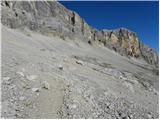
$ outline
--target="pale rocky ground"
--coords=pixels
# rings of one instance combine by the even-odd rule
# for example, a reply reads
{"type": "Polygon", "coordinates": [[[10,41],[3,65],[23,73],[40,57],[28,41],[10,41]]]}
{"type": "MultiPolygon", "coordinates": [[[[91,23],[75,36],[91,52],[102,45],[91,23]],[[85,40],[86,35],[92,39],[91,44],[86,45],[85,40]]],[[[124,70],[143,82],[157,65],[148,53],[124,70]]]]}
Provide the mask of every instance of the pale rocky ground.
{"type": "Polygon", "coordinates": [[[131,59],[121,56],[105,47],[98,45],[93,47],[79,40],[68,40],[70,39],[63,40],[58,37],[48,37],[32,31],[27,30],[23,31],[12,29],[2,26],[2,88],[2,117],[5,118],[158,118],[158,76],[154,67],[141,60],[131,58],[131,59]]]}

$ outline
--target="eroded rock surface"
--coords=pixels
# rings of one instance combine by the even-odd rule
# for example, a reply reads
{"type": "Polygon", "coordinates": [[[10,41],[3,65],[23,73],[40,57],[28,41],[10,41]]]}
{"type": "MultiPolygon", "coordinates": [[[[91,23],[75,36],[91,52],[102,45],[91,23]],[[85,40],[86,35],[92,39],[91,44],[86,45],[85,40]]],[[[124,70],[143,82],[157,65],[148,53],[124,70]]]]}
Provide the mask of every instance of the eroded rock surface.
{"type": "Polygon", "coordinates": [[[2,7],[2,79],[1,83],[2,97],[1,103],[2,107],[2,112],[1,117],[6,118],[119,118],[125,119],[138,118],[143,118],[150,119],[159,117],[158,104],[159,89],[158,82],[158,56],[154,51],[142,43],[140,43],[135,33],[123,28],[112,30],[105,30],[99,31],[91,27],[76,13],[68,10],[59,3],[51,1],[40,1],[34,2],[22,1],[16,2],[12,1],[2,1],[1,5],[2,7]]]}
{"type": "Polygon", "coordinates": [[[18,2],[14,1],[2,1],[2,23],[10,27],[11,28],[19,28],[24,29],[22,28],[26,27],[32,30],[37,31],[46,35],[56,36],[60,36],[63,40],[69,37],[69,39],[74,39],[78,38],[82,39],[92,45],[97,44],[99,44],[107,47],[117,52],[121,55],[123,55],[129,57],[133,57],[141,59],[143,59],[150,64],[154,65],[154,66],[158,67],[158,56],[156,52],[152,49],[140,42],[136,34],[136,33],[133,32],[124,28],[122,28],[114,30],[103,30],[99,31],[94,28],[93,28],[86,23],[84,19],[79,16],[76,12],[71,11],[67,9],[59,3],[58,2],[50,1],[37,1],[33,2],[21,1],[18,2]]]}

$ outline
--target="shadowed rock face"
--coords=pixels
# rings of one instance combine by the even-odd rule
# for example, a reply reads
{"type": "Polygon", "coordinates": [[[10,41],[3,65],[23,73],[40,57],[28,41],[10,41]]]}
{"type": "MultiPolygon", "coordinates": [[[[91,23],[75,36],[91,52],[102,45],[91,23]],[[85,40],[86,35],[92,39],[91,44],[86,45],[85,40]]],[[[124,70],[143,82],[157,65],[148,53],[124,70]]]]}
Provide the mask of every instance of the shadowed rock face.
{"type": "Polygon", "coordinates": [[[97,30],[88,25],[78,14],[63,7],[60,3],[51,1],[33,1],[35,2],[21,1],[17,2],[13,1],[12,2],[8,1],[4,1],[1,3],[2,9],[2,18],[1,20],[3,24],[8,26],[9,27],[14,29],[17,28],[24,29],[24,27],[26,27],[30,29],[44,34],[47,35],[59,36],[63,38],[69,37],[71,39],[79,38],[83,38],[85,43],[86,42],[92,45],[100,44],[109,48],[117,52],[121,55],[129,57],[133,57],[141,59],[142,58],[147,62],[152,65],[158,67],[158,56],[156,52],[152,49],[140,42],[139,42],[138,38],[135,33],[128,30],[124,28],[122,28],[114,30],[97,30]]]}

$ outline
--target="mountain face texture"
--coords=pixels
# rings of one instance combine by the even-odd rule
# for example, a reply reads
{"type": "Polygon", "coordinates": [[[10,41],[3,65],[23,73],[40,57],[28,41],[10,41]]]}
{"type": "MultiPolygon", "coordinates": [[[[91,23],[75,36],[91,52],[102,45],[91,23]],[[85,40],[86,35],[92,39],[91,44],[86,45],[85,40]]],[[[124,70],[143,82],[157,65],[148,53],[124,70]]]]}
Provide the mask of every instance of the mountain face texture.
{"type": "Polygon", "coordinates": [[[73,36],[77,38],[78,37],[84,37],[86,41],[90,44],[101,44],[109,48],[114,50],[120,54],[129,57],[142,58],[147,62],[158,67],[158,56],[154,50],[148,47],[139,41],[138,38],[135,33],[128,30],[124,28],[122,28],[114,30],[102,30],[100,31],[95,29],[90,26],[76,13],[68,10],[60,4],[56,2],[49,2],[51,1],[46,2],[40,1],[42,2],[29,2],[25,1],[27,2],[2,2],[2,6],[6,6],[9,7],[5,9],[10,9],[9,12],[5,13],[5,11],[7,10],[2,10],[2,23],[10,27],[11,28],[20,28],[27,27],[32,30],[42,32],[43,34],[60,35],[60,36],[65,38],[66,37],[73,38],[73,36]]]}
{"type": "Polygon", "coordinates": [[[90,118],[111,118],[124,119],[143,118],[150,119],[159,117],[158,104],[159,88],[158,84],[159,70],[159,58],[156,52],[138,40],[137,34],[125,28],[121,28],[113,30],[98,30],[90,26],[75,12],[69,10],[57,2],[53,1],[1,1],[2,44],[2,83],[1,81],[2,99],[1,104],[2,106],[1,117],[6,118],[90,118]]]}

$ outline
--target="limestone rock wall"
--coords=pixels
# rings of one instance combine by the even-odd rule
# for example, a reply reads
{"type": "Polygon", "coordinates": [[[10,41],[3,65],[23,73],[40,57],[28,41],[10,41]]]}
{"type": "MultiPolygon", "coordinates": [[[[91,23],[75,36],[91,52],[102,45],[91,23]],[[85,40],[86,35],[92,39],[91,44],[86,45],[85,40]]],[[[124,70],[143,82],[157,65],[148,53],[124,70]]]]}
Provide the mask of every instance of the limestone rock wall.
{"type": "Polygon", "coordinates": [[[86,41],[87,42],[91,45],[95,44],[99,44],[109,48],[115,51],[124,56],[130,57],[141,58],[142,58],[150,64],[154,65],[154,66],[158,67],[159,62],[158,64],[159,59],[157,53],[152,49],[143,44],[144,43],[139,42],[137,35],[135,33],[124,28],[122,28],[114,30],[98,30],[90,26],[75,12],[71,11],[67,9],[59,3],[54,1],[19,1],[2,1],[1,3],[2,13],[1,20],[2,24],[14,29],[18,28],[23,29],[26,27],[32,30],[48,35],[53,35],[53,36],[57,35],[63,38],[69,37],[70,39],[79,38],[86,41]]]}

